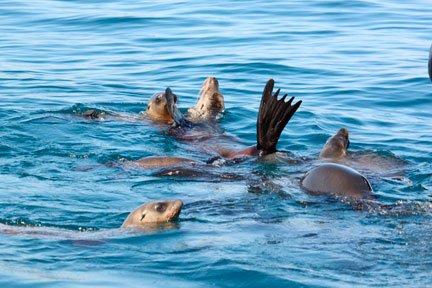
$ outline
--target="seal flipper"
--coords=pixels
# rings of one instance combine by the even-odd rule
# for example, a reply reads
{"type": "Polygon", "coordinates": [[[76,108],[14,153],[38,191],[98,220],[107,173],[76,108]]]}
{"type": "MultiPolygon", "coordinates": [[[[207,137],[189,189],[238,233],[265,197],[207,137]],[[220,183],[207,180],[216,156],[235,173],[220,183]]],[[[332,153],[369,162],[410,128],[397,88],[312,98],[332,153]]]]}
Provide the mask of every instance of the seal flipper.
{"type": "Polygon", "coordinates": [[[277,151],[276,148],[277,143],[283,130],[289,121],[300,106],[303,101],[299,101],[292,105],[294,97],[291,97],[289,101],[285,102],[286,93],[281,99],[277,100],[280,90],[279,88],[274,94],[272,94],[274,86],[274,79],[269,79],[264,89],[260,105],[257,121],[257,149],[260,151],[260,155],[265,155],[273,153],[277,151]]]}

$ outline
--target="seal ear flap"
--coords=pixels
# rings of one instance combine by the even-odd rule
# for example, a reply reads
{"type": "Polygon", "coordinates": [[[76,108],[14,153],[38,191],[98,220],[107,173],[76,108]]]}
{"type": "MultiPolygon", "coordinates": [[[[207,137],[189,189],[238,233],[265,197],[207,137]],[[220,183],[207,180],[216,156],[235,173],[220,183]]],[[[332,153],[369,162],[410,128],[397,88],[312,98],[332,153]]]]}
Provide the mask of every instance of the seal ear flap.
{"type": "Polygon", "coordinates": [[[274,80],[270,78],[267,82],[263,92],[258,115],[257,122],[257,148],[264,155],[276,152],[276,145],[283,130],[289,121],[300,106],[303,101],[299,101],[292,105],[294,97],[291,97],[289,101],[285,102],[287,95],[286,93],[279,101],[277,98],[280,92],[279,88],[272,96],[274,85],[274,80]]]}

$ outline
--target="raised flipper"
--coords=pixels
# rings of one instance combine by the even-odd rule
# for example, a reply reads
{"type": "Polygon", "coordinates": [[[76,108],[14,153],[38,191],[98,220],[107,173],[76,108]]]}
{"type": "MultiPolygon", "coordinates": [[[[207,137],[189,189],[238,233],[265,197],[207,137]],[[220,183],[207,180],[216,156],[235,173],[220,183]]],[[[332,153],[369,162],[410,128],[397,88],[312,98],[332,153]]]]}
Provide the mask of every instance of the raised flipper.
{"type": "Polygon", "coordinates": [[[299,101],[292,105],[294,97],[291,97],[289,101],[285,102],[287,95],[286,93],[281,99],[277,100],[280,90],[279,88],[274,94],[272,94],[274,86],[274,80],[270,79],[265,86],[262,97],[257,120],[257,148],[259,151],[260,155],[265,155],[273,153],[277,151],[276,146],[283,130],[291,118],[300,106],[303,101],[299,101]]]}

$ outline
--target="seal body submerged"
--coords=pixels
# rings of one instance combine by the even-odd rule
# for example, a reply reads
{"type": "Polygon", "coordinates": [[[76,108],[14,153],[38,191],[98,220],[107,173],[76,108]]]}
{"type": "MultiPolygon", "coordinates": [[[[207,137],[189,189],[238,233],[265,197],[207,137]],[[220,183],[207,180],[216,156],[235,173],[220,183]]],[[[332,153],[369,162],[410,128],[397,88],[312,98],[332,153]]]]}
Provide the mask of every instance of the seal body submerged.
{"type": "Polygon", "coordinates": [[[324,163],[310,170],[301,181],[301,186],[311,194],[322,195],[330,195],[343,197],[347,197],[354,200],[367,199],[372,197],[372,188],[369,182],[365,177],[355,170],[347,166],[334,163],[324,163]]]}
{"type": "MultiPolygon", "coordinates": [[[[158,230],[162,228],[171,228],[175,227],[173,221],[177,219],[181,211],[183,204],[182,200],[163,200],[143,204],[131,212],[120,227],[124,228],[142,231],[151,231],[158,230]]],[[[103,243],[99,240],[119,233],[125,233],[120,229],[113,229],[88,232],[80,232],[63,229],[49,227],[35,226],[19,226],[5,225],[0,223],[0,233],[11,235],[18,235],[34,237],[51,237],[63,239],[69,239],[78,244],[93,245],[103,243]]]]}
{"type": "Polygon", "coordinates": [[[347,150],[349,146],[350,142],[349,141],[349,133],[347,129],[345,128],[341,128],[335,135],[329,138],[320,153],[319,157],[321,158],[325,158],[329,159],[329,158],[337,160],[347,156],[347,150]]]}

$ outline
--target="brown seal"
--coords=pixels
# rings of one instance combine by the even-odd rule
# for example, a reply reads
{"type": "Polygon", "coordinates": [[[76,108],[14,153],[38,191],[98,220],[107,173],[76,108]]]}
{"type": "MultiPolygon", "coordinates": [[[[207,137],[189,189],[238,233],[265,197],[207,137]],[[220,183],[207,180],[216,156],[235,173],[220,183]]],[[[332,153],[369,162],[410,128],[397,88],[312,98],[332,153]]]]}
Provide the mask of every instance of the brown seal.
{"type": "Polygon", "coordinates": [[[349,133],[347,129],[345,128],[341,128],[335,135],[329,138],[320,153],[319,157],[321,158],[325,158],[340,159],[347,156],[347,148],[348,150],[350,144],[349,137],[349,133]]]}
{"type": "Polygon", "coordinates": [[[334,162],[351,167],[363,172],[374,173],[375,175],[388,176],[399,178],[403,178],[405,162],[390,153],[389,155],[380,155],[371,151],[362,151],[353,152],[347,151],[350,145],[349,134],[348,130],[345,128],[341,128],[337,133],[328,139],[320,153],[319,157],[321,161],[334,162]]]}
{"type": "Polygon", "coordinates": [[[169,87],[163,92],[159,92],[152,96],[148,103],[146,112],[145,113],[146,116],[153,121],[165,124],[171,125],[175,124],[180,126],[184,124],[185,121],[184,117],[179,110],[177,106],[178,98],[172,91],[169,87]]]}
{"type": "Polygon", "coordinates": [[[169,222],[177,219],[181,211],[183,204],[182,200],[167,200],[161,201],[147,203],[140,206],[133,211],[129,214],[124,222],[121,227],[124,228],[140,228],[145,227],[152,224],[160,224],[169,222]]]}
{"type": "MultiPolygon", "coordinates": [[[[131,212],[122,224],[121,228],[128,228],[137,229],[141,231],[151,231],[158,230],[162,228],[173,228],[175,224],[171,222],[178,218],[184,203],[180,200],[163,200],[143,204],[131,212]]],[[[108,230],[92,231],[91,234],[85,233],[77,233],[74,231],[50,227],[32,226],[25,226],[5,225],[0,223],[0,233],[11,235],[19,235],[35,237],[50,237],[70,239],[76,244],[85,245],[91,245],[104,243],[97,239],[100,238],[105,238],[115,234],[117,230],[108,230]],[[88,238],[90,234],[92,238],[88,238]]]]}
{"type": "Polygon", "coordinates": [[[187,115],[185,116],[178,110],[178,98],[169,87],[164,92],[156,93],[149,101],[147,106],[146,115],[153,121],[170,125],[175,124],[178,126],[190,126],[191,122],[194,123],[214,121],[220,116],[224,109],[224,98],[219,89],[219,81],[214,77],[208,77],[204,82],[201,89],[199,98],[195,106],[189,109],[187,115]]]}
{"type": "Polygon", "coordinates": [[[187,117],[190,121],[194,122],[211,121],[216,119],[220,117],[225,108],[224,99],[222,94],[219,89],[219,83],[216,77],[207,77],[203,84],[199,94],[198,100],[195,106],[189,109],[187,117]]]}

